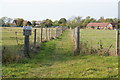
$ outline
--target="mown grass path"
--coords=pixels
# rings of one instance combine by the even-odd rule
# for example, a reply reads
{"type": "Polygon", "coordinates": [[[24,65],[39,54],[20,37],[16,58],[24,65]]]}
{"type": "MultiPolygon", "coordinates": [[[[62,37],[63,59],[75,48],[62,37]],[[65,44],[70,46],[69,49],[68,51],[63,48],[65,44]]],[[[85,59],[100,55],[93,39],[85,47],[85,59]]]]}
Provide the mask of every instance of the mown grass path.
{"type": "Polygon", "coordinates": [[[42,48],[41,49],[36,55],[35,53],[31,60],[25,59],[20,62],[22,63],[13,64],[4,66],[3,69],[3,73],[5,77],[11,77],[28,78],[105,78],[118,77],[118,58],[113,56],[103,56],[87,55],[73,56],[73,43],[71,37],[70,31],[68,29],[64,34],[57,39],[53,40],[52,40],[41,45],[42,48]]]}

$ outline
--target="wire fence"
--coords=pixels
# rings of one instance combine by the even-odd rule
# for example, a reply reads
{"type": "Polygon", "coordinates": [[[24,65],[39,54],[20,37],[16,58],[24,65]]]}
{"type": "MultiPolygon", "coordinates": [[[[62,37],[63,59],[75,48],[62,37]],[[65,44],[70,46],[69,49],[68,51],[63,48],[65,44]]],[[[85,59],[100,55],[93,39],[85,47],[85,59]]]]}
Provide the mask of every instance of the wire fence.
{"type": "MultiPolygon", "coordinates": [[[[2,29],[2,32],[1,31],[0,33],[2,33],[2,54],[3,59],[2,61],[6,63],[6,62],[10,62],[17,61],[22,57],[24,57],[24,53],[23,55],[24,49],[24,40],[25,36],[23,34],[23,30],[22,28],[18,28],[14,27],[13,28],[9,27],[9,28],[4,27],[0,29],[2,29]]],[[[52,39],[54,39],[60,36],[63,32],[64,30],[65,32],[66,28],[62,27],[58,28],[34,28],[32,29],[32,33],[29,37],[30,48],[30,52],[33,53],[37,52],[37,49],[35,48],[39,48],[41,43],[44,42],[48,41],[52,39]]]]}
{"type": "Polygon", "coordinates": [[[119,47],[120,43],[120,33],[117,33],[117,35],[115,30],[98,30],[92,29],[94,30],[90,29],[79,29],[79,30],[78,32],[78,27],[71,30],[71,31],[74,44],[75,51],[75,53],[77,49],[79,49],[79,53],[82,54],[93,54],[102,55],[106,55],[115,56],[117,53],[117,56],[120,50],[120,45],[119,47]]]}

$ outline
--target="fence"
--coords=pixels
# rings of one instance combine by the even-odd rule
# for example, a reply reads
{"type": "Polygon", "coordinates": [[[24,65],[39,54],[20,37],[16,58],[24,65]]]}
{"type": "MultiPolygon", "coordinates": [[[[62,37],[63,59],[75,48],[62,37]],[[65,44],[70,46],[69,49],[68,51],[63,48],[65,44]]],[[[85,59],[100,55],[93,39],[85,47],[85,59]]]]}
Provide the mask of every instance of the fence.
{"type": "Polygon", "coordinates": [[[78,28],[75,28],[71,30],[72,34],[72,38],[74,43],[74,55],[79,55],[80,51],[80,27],[76,27],[78,28]]]}
{"type": "Polygon", "coordinates": [[[118,29],[116,32],[116,55],[118,55],[119,57],[120,53],[120,31],[118,29]]]}
{"type": "MultiPolygon", "coordinates": [[[[7,62],[7,61],[9,62],[11,61],[13,60],[18,61],[15,59],[19,59],[22,56],[26,56],[23,54],[24,48],[23,49],[24,42],[23,29],[21,28],[11,27],[13,28],[9,27],[9,28],[4,27],[3,29],[2,27],[2,45],[1,43],[2,47],[2,51],[3,55],[2,54],[3,58],[3,62],[7,62]],[[8,57],[9,59],[9,61],[8,61],[8,57]]],[[[28,50],[32,53],[35,53],[40,46],[39,46],[41,42],[45,42],[49,40],[54,39],[61,35],[66,28],[65,28],[59,27],[61,28],[33,28],[32,30],[32,34],[33,35],[29,36],[29,42],[30,50],[28,50]]]]}
{"type": "Polygon", "coordinates": [[[114,30],[103,30],[87,29],[81,29],[80,31],[79,27],[75,28],[70,31],[72,32],[72,36],[74,44],[74,55],[78,55],[79,53],[84,54],[91,54],[106,55],[112,55],[110,56],[119,55],[120,53],[120,31],[117,31],[117,32],[114,30]]]}

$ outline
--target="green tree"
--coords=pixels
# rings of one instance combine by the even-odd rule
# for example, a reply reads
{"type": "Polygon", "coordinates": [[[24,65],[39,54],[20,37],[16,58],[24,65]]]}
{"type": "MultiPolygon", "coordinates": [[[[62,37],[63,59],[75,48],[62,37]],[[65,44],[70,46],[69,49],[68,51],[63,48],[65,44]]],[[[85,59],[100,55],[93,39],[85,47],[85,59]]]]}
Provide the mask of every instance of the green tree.
{"type": "Polygon", "coordinates": [[[87,25],[87,24],[92,22],[96,22],[96,19],[92,18],[89,16],[86,17],[86,18],[81,21],[81,26],[85,28],[87,25]]]}
{"type": "Polygon", "coordinates": [[[17,26],[23,26],[24,19],[20,18],[18,18],[14,20],[14,22],[16,25],[17,26]]]}
{"type": "Polygon", "coordinates": [[[33,27],[36,26],[36,22],[38,22],[34,20],[33,19],[32,24],[33,27]]]}
{"type": "Polygon", "coordinates": [[[40,26],[43,27],[45,27],[46,20],[44,20],[40,22],[40,26]]]}
{"type": "Polygon", "coordinates": [[[2,20],[4,19],[0,19],[0,26],[5,26],[5,22],[2,20]]]}
{"type": "Polygon", "coordinates": [[[56,20],[51,24],[54,26],[59,26],[58,20],[56,20]]]}
{"type": "Polygon", "coordinates": [[[27,26],[27,22],[29,21],[24,20],[23,22],[23,26],[27,26]]]}
{"type": "Polygon", "coordinates": [[[68,18],[67,25],[69,27],[74,28],[82,25],[81,24],[82,17],[78,16],[79,17],[73,17],[69,19],[68,18]]]}
{"type": "Polygon", "coordinates": [[[2,17],[1,19],[4,24],[4,26],[5,26],[9,27],[12,22],[13,19],[6,17],[2,17]]]}
{"type": "Polygon", "coordinates": [[[52,25],[52,20],[48,19],[46,19],[45,22],[45,26],[47,27],[51,27],[52,25]]]}
{"type": "Polygon", "coordinates": [[[58,22],[60,25],[65,26],[66,26],[67,20],[65,18],[61,18],[58,22]]]}

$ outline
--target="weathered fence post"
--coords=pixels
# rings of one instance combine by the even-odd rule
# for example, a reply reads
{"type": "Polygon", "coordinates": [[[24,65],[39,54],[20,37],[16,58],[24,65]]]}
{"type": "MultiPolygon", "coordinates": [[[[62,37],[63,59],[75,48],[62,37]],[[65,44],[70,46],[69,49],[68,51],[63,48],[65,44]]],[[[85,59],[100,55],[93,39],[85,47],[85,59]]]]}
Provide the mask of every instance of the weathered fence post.
{"type": "Polygon", "coordinates": [[[46,30],[46,40],[48,40],[47,31],[47,27],[45,28],[46,30]]]}
{"type": "Polygon", "coordinates": [[[63,25],[62,27],[62,34],[63,32],[63,25]]]}
{"type": "Polygon", "coordinates": [[[31,35],[31,33],[32,27],[30,26],[24,26],[23,29],[23,35],[25,35],[24,42],[24,53],[25,57],[26,57],[30,58],[29,49],[29,35],[31,35]]]}
{"type": "Polygon", "coordinates": [[[120,40],[119,34],[120,36],[120,31],[118,29],[116,32],[116,55],[119,55],[120,50],[118,49],[120,49],[119,42],[120,41],[119,38],[120,40]]]}
{"type": "Polygon", "coordinates": [[[49,30],[49,41],[51,39],[50,34],[50,27],[49,30]]]}
{"type": "Polygon", "coordinates": [[[34,31],[34,48],[36,45],[36,28],[34,31]]]}
{"type": "Polygon", "coordinates": [[[57,39],[57,29],[56,27],[55,36],[57,39]]]}
{"type": "Polygon", "coordinates": [[[29,51],[29,36],[25,36],[24,45],[24,53],[26,57],[30,58],[29,51]]]}
{"type": "Polygon", "coordinates": [[[52,29],[50,29],[50,40],[52,37],[52,29]]]}
{"type": "Polygon", "coordinates": [[[74,55],[77,56],[75,55],[79,55],[80,51],[80,27],[77,27],[76,30],[76,36],[75,34],[76,38],[75,42],[76,41],[75,51],[74,55]]]}
{"type": "Polygon", "coordinates": [[[51,37],[54,38],[54,30],[52,29],[51,33],[51,37]]]}
{"type": "Polygon", "coordinates": [[[40,42],[42,42],[42,40],[43,36],[42,38],[43,28],[41,26],[40,30],[41,28],[40,33],[40,42]]]}
{"type": "Polygon", "coordinates": [[[17,36],[17,32],[15,32],[16,36],[16,40],[18,46],[19,45],[17,36]]]}

